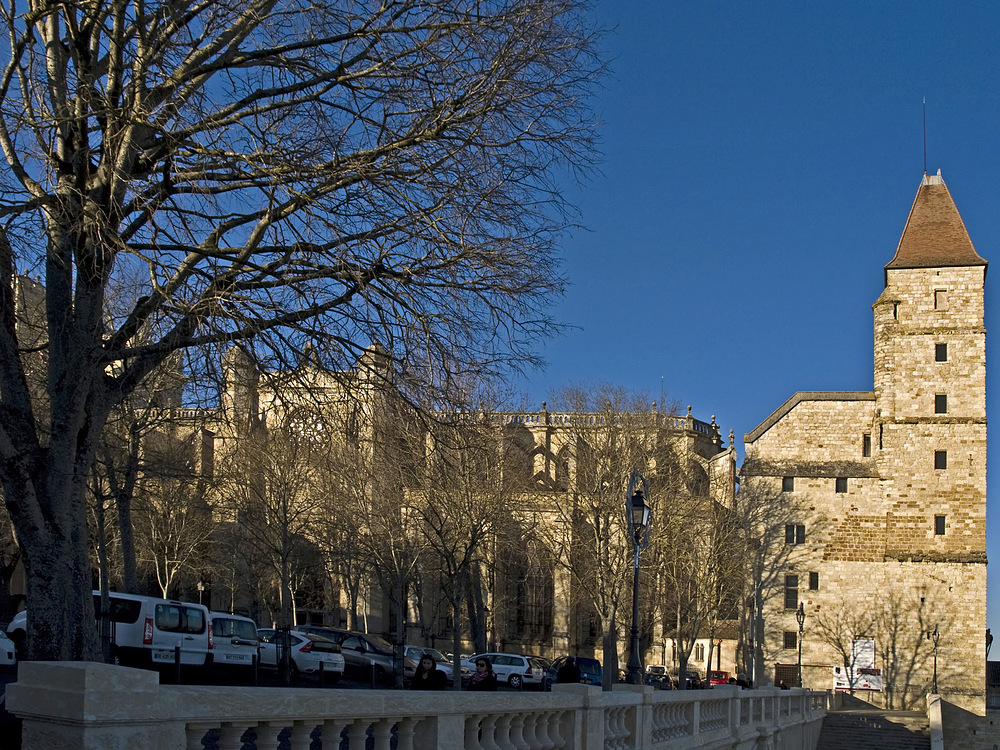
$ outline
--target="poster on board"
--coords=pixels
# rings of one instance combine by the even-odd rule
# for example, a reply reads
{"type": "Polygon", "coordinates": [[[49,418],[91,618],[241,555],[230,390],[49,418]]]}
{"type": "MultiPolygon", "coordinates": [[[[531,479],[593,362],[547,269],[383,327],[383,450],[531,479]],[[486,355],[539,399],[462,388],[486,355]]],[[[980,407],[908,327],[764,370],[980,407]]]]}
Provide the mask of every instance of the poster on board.
{"type": "Polygon", "coordinates": [[[875,639],[853,639],[851,647],[851,665],[847,667],[834,667],[833,684],[835,690],[881,692],[883,688],[883,682],[881,670],[875,667],[875,639]]]}

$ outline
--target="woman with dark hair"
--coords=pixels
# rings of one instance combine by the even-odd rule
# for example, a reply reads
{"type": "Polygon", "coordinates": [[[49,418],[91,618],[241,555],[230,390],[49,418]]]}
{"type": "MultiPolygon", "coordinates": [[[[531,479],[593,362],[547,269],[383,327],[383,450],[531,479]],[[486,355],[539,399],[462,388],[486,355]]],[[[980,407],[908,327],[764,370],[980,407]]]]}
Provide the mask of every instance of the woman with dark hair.
{"type": "Polygon", "coordinates": [[[475,661],[476,671],[472,676],[468,688],[471,691],[497,691],[497,678],[493,671],[491,662],[484,657],[480,657],[475,661]]]}
{"type": "Polygon", "coordinates": [[[429,653],[424,653],[421,657],[413,678],[411,685],[411,689],[422,690],[444,690],[446,686],[446,675],[442,671],[437,669],[435,660],[429,653]]]}

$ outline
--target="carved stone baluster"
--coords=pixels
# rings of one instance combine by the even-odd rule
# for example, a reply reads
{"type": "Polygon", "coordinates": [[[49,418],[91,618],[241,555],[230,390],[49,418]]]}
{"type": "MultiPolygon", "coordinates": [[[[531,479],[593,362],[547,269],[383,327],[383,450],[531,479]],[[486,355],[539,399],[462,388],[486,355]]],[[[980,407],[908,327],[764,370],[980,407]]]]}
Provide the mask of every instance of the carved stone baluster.
{"type": "Polygon", "coordinates": [[[242,750],[243,744],[242,737],[250,727],[256,726],[256,723],[245,724],[241,723],[240,724],[224,723],[219,730],[219,739],[217,745],[220,750],[242,750]]]}
{"type": "Polygon", "coordinates": [[[337,720],[325,720],[322,725],[321,736],[322,746],[323,750],[340,750],[341,738],[344,729],[352,723],[347,720],[341,719],[337,720]]]}
{"type": "Polygon", "coordinates": [[[514,744],[512,740],[512,727],[514,715],[509,714],[500,715],[496,720],[496,741],[501,750],[519,750],[514,744]]]}
{"type": "Polygon", "coordinates": [[[203,740],[207,732],[214,729],[218,729],[218,725],[214,723],[189,723],[186,727],[186,737],[187,741],[186,750],[204,750],[204,744],[203,740]]]}
{"type": "Polygon", "coordinates": [[[291,750],[310,750],[312,739],[312,734],[317,724],[315,721],[307,720],[305,721],[296,721],[291,728],[291,733],[289,746],[291,750]]]}
{"type": "Polygon", "coordinates": [[[496,737],[497,729],[496,725],[498,716],[494,715],[485,715],[482,720],[480,742],[480,747],[484,750],[503,750],[496,742],[496,737]]]}
{"type": "Polygon", "coordinates": [[[468,715],[465,720],[465,742],[464,744],[465,750],[472,750],[480,747],[481,727],[482,717],[478,715],[468,715]]]}
{"type": "Polygon", "coordinates": [[[349,750],[366,750],[367,730],[371,724],[371,720],[364,719],[353,722],[350,726],[349,735],[349,750]]]}
{"type": "Polygon", "coordinates": [[[395,723],[395,719],[378,719],[373,724],[373,728],[374,750],[390,750],[392,728],[395,723]]]}
{"type": "Polygon", "coordinates": [[[280,743],[280,737],[288,725],[284,722],[275,722],[273,723],[266,723],[258,726],[257,735],[255,746],[260,750],[278,750],[280,743]]]}
{"type": "Polygon", "coordinates": [[[397,750],[413,750],[413,741],[416,727],[421,719],[410,718],[399,720],[397,731],[397,750]]]}

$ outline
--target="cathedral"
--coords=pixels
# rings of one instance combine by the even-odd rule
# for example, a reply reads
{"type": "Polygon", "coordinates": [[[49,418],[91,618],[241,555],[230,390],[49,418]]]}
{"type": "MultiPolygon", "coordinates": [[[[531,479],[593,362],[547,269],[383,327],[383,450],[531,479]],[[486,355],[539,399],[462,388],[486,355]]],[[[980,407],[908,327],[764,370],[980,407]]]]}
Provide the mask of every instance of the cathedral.
{"type": "Polygon", "coordinates": [[[984,290],[987,262],[978,255],[940,171],[922,179],[893,258],[884,266],[884,290],[874,304],[874,380],[871,392],[797,392],[745,437],[744,489],[753,484],[766,488],[785,510],[784,528],[768,551],[771,562],[758,584],[755,648],[759,684],[800,681],[806,688],[847,690],[893,709],[921,708],[926,692],[939,692],[949,701],[981,716],[985,712],[986,546],[987,449],[984,290]]]}

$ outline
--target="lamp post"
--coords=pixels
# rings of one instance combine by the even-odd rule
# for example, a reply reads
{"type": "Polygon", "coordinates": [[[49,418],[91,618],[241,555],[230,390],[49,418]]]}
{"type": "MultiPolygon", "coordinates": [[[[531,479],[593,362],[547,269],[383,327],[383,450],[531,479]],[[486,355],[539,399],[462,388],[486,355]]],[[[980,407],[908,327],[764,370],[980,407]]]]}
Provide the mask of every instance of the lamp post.
{"type": "Polygon", "coordinates": [[[933,665],[932,694],[938,694],[937,666],[938,658],[938,646],[940,635],[938,624],[935,624],[935,630],[928,635],[933,641],[934,646],[933,665]]]}
{"type": "Polygon", "coordinates": [[[629,657],[627,664],[626,683],[631,684],[643,684],[643,666],[640,653],[639,630],[638,626],[639,618],[638,598],[639,592],[639,569],[640,551],[648,547],[649,537],[648,531],[651,509],[648,503],[648,483],[638,470],[633,470],[628,485],[625,508],[629,537],[634,549],[633,576],[633,607],[629,657]]]}
{"type": "Polygon", "coordinates": [[[199,604],[203,604],[203,594],[205,587],[204,583],[202,581],[198,581],[196,585],[197,590],[199,595],[199,604]]]}
{"type": "Polygon", "coordinates": [[[797,676],[797,687],[802,688],[802,639],[804,627],[805,615],[803,604],[801,601],[795,615],[798,625],[798,653],[797,676]]]}

